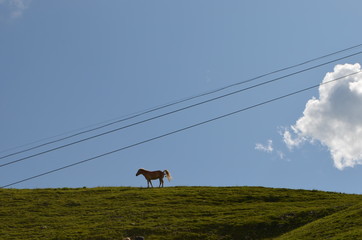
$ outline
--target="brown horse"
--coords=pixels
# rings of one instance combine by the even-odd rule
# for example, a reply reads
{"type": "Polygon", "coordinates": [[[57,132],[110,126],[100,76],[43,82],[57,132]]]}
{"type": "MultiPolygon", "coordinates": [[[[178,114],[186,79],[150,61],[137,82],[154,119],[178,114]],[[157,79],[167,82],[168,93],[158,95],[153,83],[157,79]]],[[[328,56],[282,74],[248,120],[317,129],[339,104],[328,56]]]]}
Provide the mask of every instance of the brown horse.
{"type": "Polygon", "coordinates": [[[155,171],[149,171],[142,168],[137,171],[136,176],[140,175],[141,174],[146,178],[148,186],[148,188],[150,184],[153,187],[151,180],[159,179],[160,185],[159,183],[159,187],[160,187],[164,185],[163,177],[164,179],[165,175],[170,182],[172,178],[168,170],[160,171],[161,170],[155,171]]]}

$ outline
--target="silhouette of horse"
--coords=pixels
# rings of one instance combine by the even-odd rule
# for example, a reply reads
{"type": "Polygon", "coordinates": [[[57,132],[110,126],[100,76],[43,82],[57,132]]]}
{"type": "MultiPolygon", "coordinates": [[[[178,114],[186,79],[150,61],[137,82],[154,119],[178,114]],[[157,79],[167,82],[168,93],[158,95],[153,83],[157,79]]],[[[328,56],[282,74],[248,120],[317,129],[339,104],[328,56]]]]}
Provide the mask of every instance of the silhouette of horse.
{"type": "Polygon", "coordinates": [[[165,175],[170,182],[172,178],[168,170],[160,171],[161,170],[155,171],[149,171],[142,168],[137,171],[136,176],[138,176],[141,174],[146,178],[148,186],[148,188],[150,184],[153,187],[151,180],[159,179],[160,185],[159,183],[159,187],[163,187],[164,183],[163,178],[165,177],[165,175]]]}

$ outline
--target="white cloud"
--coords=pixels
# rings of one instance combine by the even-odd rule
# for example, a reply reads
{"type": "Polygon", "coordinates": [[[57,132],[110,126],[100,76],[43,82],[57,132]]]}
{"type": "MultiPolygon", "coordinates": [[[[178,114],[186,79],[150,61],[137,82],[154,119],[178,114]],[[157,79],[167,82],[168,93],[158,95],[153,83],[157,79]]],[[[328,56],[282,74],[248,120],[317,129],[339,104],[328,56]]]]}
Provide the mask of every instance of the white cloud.
{"type": "Polygon", "coordinates": [[[270,153],[274,151],[272,150],[274,150],[272,144],[273,146],[273,144],[272,140],[268,140],[267,144],[266,145],[260,144],[262,143],[257,143],[255,147],[255,149],[261,151],[270,153]]]}
{"type": "MultiPolygon", "coordinates": [[[[283,139],[289,149],[299,146],[306,141],[310,142],[317,141],[328,148],[334,162],[335,167],[341,170],[347,167],[352,167],[362,163],[362,74],[355,74],[332,83],[319,86],[319,98],[312,98],[307,103],[302,117],[296,121],[295,125],[291,126],[291,130],[286,129],[283,134],[283,139]]],[[[360,64],[345,64],[343,65],[336,65],[333,72],[326,73],[323,83],[336,79],[361,70],[360,64]]]]}
{"type": "MultiPolygon", "coordinates": [[[[283,140],[289,149],[290,150],[294,149],[293,148],[298,146],[305,141],[305,138],[301,136],[296,137],[294,138],[288,129],[285,129],[284,132],[283,134],[282,132],[283,140]]],[[[298,131],[297,130],[294,126],[291,126],[291,128],[296,135],[298,131]]]]}
{"type": "Polygon", "coordinates": [[[273,145],[273,141],[269,139],[265,145],[261,144],[262,143],[257,143],[255,146],[255,150],[256,150],[268,153],[269,154],[275,154],[278,158],[282,160],[286,160],[286,155],[281,150],[275,149],[274,149],[273,145]]]}
{"type": "Polygon", "coordinates": [[[0,0],[0,7],[3,7],[2,13],[4,13],[8,15],[12,18],[16,18],[21,17],[23,13],[28,7],[31,1],[32,0],[0,0]]]}

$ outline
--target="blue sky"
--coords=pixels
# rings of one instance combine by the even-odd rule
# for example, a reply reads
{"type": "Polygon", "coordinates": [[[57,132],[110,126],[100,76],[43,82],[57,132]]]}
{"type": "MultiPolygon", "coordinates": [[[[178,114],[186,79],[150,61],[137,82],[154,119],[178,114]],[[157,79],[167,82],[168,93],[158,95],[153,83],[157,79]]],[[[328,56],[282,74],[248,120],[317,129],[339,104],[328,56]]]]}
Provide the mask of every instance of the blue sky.
{"type": "MultiPolygon", "coordinates": [[[[362,6],[360,1],[209,1],[90,1],[0,0],[0,133],[0,149],[3,155],[25,148],[10,149],[40,140],[68,133],[75,133],[90,126],[116,119],[160,105],[212,90],[346,48],[360,44],[362,32],[358,31],[361,20],[360,10],[362,6]]],[[[146,180],[135,175],[138,168],[169,170],[175,179],[165,186],[256,186],[313,189],[353,193],[361,193],[362,168],[358,148],[347,152],[338,152],[339,146],[359,145],[361,139],[359,134],[352,135],[345,141],[338,134],[360,126],[358,118],[353,116],[361,110],[358,104],[343,105],[347,118],[356,120],[344,128],[334,125],[325,132],[332,133],[327,136],[306,127],[314,124],[302,124],[308,120],[315,124],[315,113],[326,105],[321,104],[319,109],[305,111],[307,102],[314,98],[319,99],[319,89],[309,91],[201,126],[13,186],[19,188],[120,186],[146,186],[146,180]],[[331,154],[334,150],[354,163],[344,167],[335,166],[337,155],[331,154]],[[293,134],[291,140],[300,144],[285,144],[286,132],[293,134]],[[336,139],[342,139],[341,145],[334,145],[336,139]],[[303,118],[303,112],[311,113],[303,118]]],[[[0,183],[4,185],[45,172],[231,112],[322,82],[328,71],[338,76],[350,65],[343,65],[343,69],[336,70],[335,65],[361,63],[361,56],[357,55],[304,73],[143,124],[21,162],[0,168],[0,183]]],[[[330,60],[360,51],[362,47],[301,67],[261,79],[245,86],[264,81],[330,60]]],[[[106,128],[107,130],[164,113],[212,97],[208,96],[106,128]]],[[[50,149],[46,147],[0,160],[3,163],[50,149]]],[[[244,86],[239,86],[211,96],[217,96],[244,86]]],[[[348,92],[342,92],[338,99],[348,98],[348,92]]],[[[330,121],[333,112],[323,118],[330,121]]],[[[84,136],[102,132],[98,131],[84,136]]]]}

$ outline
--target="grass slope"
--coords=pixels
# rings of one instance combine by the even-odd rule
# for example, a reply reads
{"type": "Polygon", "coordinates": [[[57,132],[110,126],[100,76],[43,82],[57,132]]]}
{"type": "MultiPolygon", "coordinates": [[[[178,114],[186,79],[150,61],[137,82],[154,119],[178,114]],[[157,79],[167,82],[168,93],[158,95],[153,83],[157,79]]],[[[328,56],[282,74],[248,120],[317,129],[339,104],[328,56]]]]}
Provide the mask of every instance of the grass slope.
{"type": "Polygon", "coordinates": [[[346,209],[338,212],[321,219],[313,222],[288,233],[277,239],[283,240],[292,239],[340,239],[349,240],[362,239],[362,204],[360,203],[346,209]]]}
{"type": "Polygon", "coordinates": [[[316,191],[281,189],[275,189],[256,187],[181,187],[145,189],[147,188],[109,187],[108,188],[76,189],[36,189],[32,190],[0,189],[0,239],[119,239],[141,235],[147,240],[178,239],[278,239],[316,239],[324,236],[347,239],[362,238],[361,219],[362,196],[316,191]]]}

